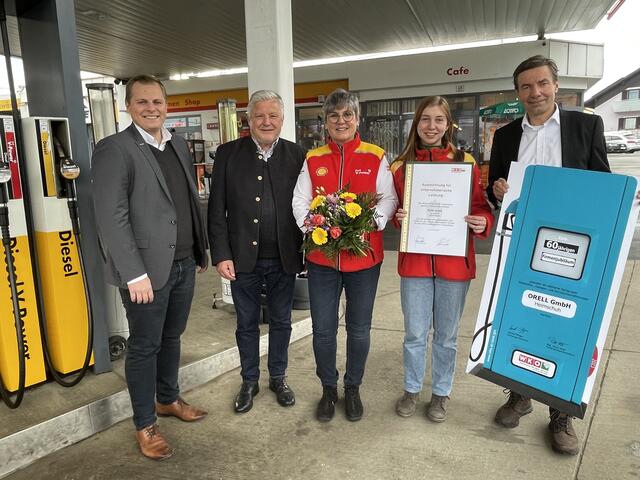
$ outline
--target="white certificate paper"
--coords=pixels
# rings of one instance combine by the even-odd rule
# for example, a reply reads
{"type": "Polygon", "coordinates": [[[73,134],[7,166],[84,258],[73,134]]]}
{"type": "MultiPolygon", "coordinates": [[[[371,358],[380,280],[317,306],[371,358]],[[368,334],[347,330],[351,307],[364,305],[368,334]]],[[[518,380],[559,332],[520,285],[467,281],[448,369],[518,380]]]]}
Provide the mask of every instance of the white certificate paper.
{"type": "Polygon", "coordinates": [[[473,164],[460,162],[451,163],[415,162],[408,162],[405,171],[405,192],[403,205],[408,214],[402,223],[400,252],[455,256],[466,256],[468,240],[468,225],[463,219],[469,212],[471,195],[473,164]]]}

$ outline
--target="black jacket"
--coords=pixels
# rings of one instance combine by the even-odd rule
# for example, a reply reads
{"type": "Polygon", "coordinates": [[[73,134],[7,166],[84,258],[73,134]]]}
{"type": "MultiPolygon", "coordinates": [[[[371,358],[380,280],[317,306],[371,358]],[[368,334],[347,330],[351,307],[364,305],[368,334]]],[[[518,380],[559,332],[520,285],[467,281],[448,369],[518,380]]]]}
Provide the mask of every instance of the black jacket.
{"type": "MultiPolygon", "coordinates": [[[[567,111],[560,109],[562,167],[610,172],[606,151],[606,145],[604,137],[604,126],[600,116],[573,111],[567,111]]],[[[522,117],[506,125],[495,132],[491,152],[487,193],[490,201],[496,205],[496,200],[492,188],[494,181],[500,178],[507,179],[511,162],[518,160],[519,147],[522,134],[522,117]]]]}
{"type": "MultiPolygon", "coordinates": [[[[258,158],[256,145],[250,136],[223,144],[217,149],[208,207],[208,230],[213,265],[225,260],[233,260],[236,272],[252,272],[258,259],[259,223],[261,208],[259,197],[262,191],[263,160],[258,158]]],[[[302,271],[302,256],[300,249],[303,235],[295,222],[292,211],[292,198],[295,185],[305,157],[304,151],[296,144],[280,138],[268,163],[276,212],[277,224],[278,246],[283,267],[286,272],[292,274],[302,271]]]]}

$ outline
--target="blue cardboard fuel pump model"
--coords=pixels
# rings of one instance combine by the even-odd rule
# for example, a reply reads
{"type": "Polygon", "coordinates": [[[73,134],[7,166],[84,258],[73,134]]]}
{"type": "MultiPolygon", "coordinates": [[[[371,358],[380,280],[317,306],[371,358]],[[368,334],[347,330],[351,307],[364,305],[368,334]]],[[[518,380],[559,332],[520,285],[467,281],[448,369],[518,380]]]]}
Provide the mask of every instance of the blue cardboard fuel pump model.
{"type": "Polygon", "coordinates": [[[603,326],[606,309],[612,308],[610,296],[637,186],[637,180],[633,177],[574,169],[530,165],[526,170],[519,199],[506,207],[515,215],[512,234],[482,368],[473,373],[481,377],[547,404],[573,416],[583,418],[586,408],[583,396],[590,375],[600,352],[608,324],[603,326]]]}

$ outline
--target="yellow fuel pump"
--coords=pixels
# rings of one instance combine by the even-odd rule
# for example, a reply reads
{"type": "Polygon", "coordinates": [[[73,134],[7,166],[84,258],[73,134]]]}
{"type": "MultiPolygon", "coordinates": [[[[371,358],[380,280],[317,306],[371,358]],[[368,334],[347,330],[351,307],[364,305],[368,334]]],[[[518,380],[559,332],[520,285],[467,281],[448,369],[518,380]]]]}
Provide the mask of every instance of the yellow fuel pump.
{"type": "Polygon", "coordinates": [[[34,280],[25,215],[20,160],[18,156],[14,126],[12,117],[0,116],[0,228],[2,237],[3,253],[0,262],[0,373],[3,400],[11,408],[16,408],[21,402],[25,387],[46,381],[46,374],[40,332],[34,280]],[[15,397],[11,399],[10,392],[15,392],[15,397]]]}
{"type": "Polygon", "coordinates": [[[31,209],[35,234],[37,258],[44,315],[43,325],[45,354],[54,379],[64,386],[74,386],[82,377],[92,362],[92,323],[90,303],[81,252],[74,180],[79,174],[79,169],[72,159],[68,123],[64,118],[32,117],[21,120],[29,185],[31,209]],[[65,381],[61,375],[80,370],[78,376],[71,382],[65,381]]]}

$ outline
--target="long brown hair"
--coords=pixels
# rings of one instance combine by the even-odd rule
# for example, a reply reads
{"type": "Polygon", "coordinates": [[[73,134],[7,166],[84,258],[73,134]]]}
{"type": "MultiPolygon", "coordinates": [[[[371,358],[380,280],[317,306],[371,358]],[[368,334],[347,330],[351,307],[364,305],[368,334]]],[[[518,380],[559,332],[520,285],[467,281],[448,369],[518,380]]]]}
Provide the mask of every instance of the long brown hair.
{"type": "Polygon", "coordinates": [[[415,151],[420,148],[420,138],[417,132],[418,125],[423,112],[427,107],[437,106],[441,108],[445,114],[448,124],[447,128],[442,139],[442,147],[450,146],[455,158],[457,150],[455,146],[452,142],[453,138],[453,121],[449,105],[446,99],[440,96],[428,96],[423,99],[418,106],[414,115],[408,138],[404,148],[396,160],[401,162],[412,161],[416,159],[415,151]]]}

